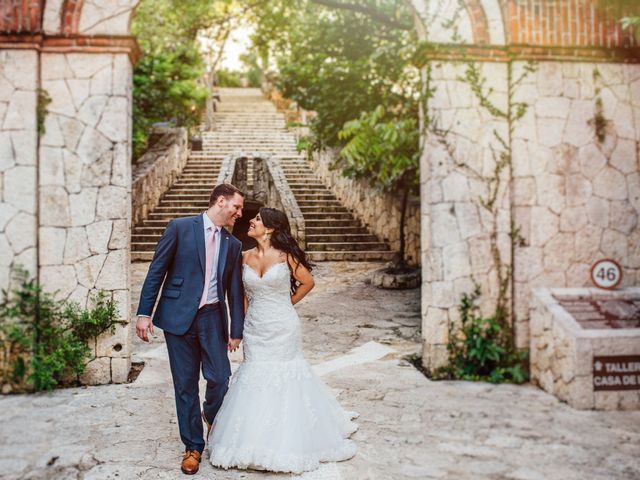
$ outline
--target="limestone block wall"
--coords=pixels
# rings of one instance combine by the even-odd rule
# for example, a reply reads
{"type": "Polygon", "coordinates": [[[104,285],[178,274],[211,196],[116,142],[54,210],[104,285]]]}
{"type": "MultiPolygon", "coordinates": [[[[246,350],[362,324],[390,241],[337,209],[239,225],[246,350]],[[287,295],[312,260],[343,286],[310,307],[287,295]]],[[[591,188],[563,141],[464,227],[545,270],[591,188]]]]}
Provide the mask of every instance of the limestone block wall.
{"type": "Polygon", "coordinates": [[[640,280],[640,230],[637,225],[640,212],[640,165],[638,155],[640,136],[640,65],[635,64],[539,62],[535,75],[527,78],[515,92],[514,99],[531,105],[527,113],[515,126],[513,146],[513,204],[515,221],[520,228],[524,243],[516,249],[514,268],[515,288],[514,309],[519,328],[518,345],[528,345],[529,302],[532,288],[581,287],[590,285],[590,268],[595,261],[602,258],[612,258],[620,263],[624,271],[622,286],[637,285],[640,280]]]}
{"type": "MultiPolygon", "coordinates": [[[[476,282],[483,286],[482,313],[494,311],[500,277],[510,280],[503,295],[514,315],[517,346],[524,348],[529,344],[529,305],[532,287],[575,287],[589,284],[589,268],[598,258],[609,257],[619,261],[625,270],[624,287],[638,282],[639,262],[638,199],[640,195],[638,153],[640,84],[638,80],[639,40],[633,29],[622,28],[617,10],[604,8],[596,0],[556,2],[549,0],[470,0],[465,2],[412,0],[417,37],[437,48],[424,49],[423,88],[431,94],[421,112],[427,146],[421,160],[421,167],[424,366],[431,369],[447,363],[446,344],[450,325],[457,320],[460,296],[476,282]],[[471,96],[467,66],[475,61],[480,82],[471,96]],[[506,165],[497,171],[496,162],[506,150],[506,165]],[[530,61],[536,72],[521,79],[530,61]],[[517,118],[522,105],[527,105],[525,117],[517,118]],[[478,91],[491,101],[478,102],[478,91]],[[487,199],[491,200],[491,209],[485,208],[487,199]]],[[[629,5],[628,15],[639,15],[638,7],[629,5]]]]}
{"type": "Polygon", "coordinates": [[[508,99],[508,68],[512,78],[520,78],[526,63],[481,63],[480,73],[492,87],[491,102],[501,109],[520,102],[528,106],[525,116],[512,122],[511,147],[506,150],[496,140],[494,132],[508,139],[507,124],[481,107],[465,79],[465,62],[440,62],[430,68],[434,93],[429,103],[432,126],[422,164],[423,234],[423,310],[426,357],[438,365],[445,362],[449,323],[457,321],[461,295],[472,290],[474,281],[483,287],[483,312],[490,315],[498,292],[497,269],[492,243],[497,245],[505,275],[513,268],[513,285],[509,285],[509,302],[514,314],[517,345],[525,349],[529,343],[529,304],[532,288],[582,287],[590,285],[590,266],[598,259],[611,258],[619,262],[625,271],[623,287],[638,283],[640,272],[640,232],[638,225],[640,190],[638,148],[640,137],[640,66],[605,63],[538,62],[533,73],[514,88],[508,99]],[[511,151],[511,167],[503,170],[495,182],[496,152],[511,151]],[[484,208],[481,199],[488,200],[491,189],[496,189],[494,214],[484,208]]]}
{"type": "MultiPolygon", "coordinates": [[[[380,238],[388,242],[393,250],[398,250],[400,241],[399,228],[399,222],[401,214],[401,198],[394,195],[378,192],[371,188],[365,180],[347,178],[342,175],[340,170],[330,168],[337,156],[337,151],[328,149],[320,152],[314,152],[312,159],[312,167],[315,172],[340,200],[351,211],[380,238]]],[[[413,265],[420,265],[420,205],[417,199],[410,199],[406,215],[405,232],[405,245],[407,261],[413,265]]]]}
{"type": "Polygon", "coordinates": [[[6,289],[10,286],[11,268],[19,265],[27,269],[34,276],[37,272],[37,184],[37,152],[36,111],[38,79],[37,74],[37,52],[33,50],[0,50],[0,289],[6,289]]]}
{"type": "MultiPolygon", "coordinates": [[[[482,287],[481,308],[482,314],[492,314],[499,287],[499,274],[505,276],[511,262],[510,223],[510,203],[508,170],[504,169],[495,177],[496,153],[501,147],[494,133],[507,137],[507,123],[490,115],[473,93],[470,84],[463,81],[467,65],[460,62],[441,62],[429,67],[434,96],[429,101],[430,129],[421,164],[422,234],[422,306],[425,367],[432,368],[446,364],[449,326],[459,322],[459,306],[462,295],[473,291],[476,283],[482,287]],[[492,209],[483,207],[482,201],[489,202],[494,197],[492,209]],[[500,255],[500,262],[495,261],[495,254],[500,255]]],[[[480,74],[490,78],[493,91],[488,99],[498,108],[507,109],[507,65],[497,63],[485,63],[478,66],[480,74]]]]}
{"type": "Polygon", "coordinates": [[[90,361],[82,379],[84,383],[122,382],[126,380],[130,365],[131,329],[128,323],[130,302],[129,285],[131,202],[131,84],[132,66],[127,54],[54,53],[41,55],[41,86],[51,99],[45,121],[45,132],[40,141],[39,183],[40,237],[39,261],[40,279],[46,290],[57,291],[57,298],[72,300],[85,307],[89,297],[99,289],[109,291],[118,303],[123,324],[114,335],[105,335],[96,342],[94,359],[90,361]]]}
{"type": "Polygon", "coordinates": [[[162,196],[180,175],[186,164],[189,153],[187,132],[185,128],[168,129],[158,142],[141,157],[136,164],[132,174],[132,226],[147,218],[149,212],[158,205],[162,196]]]}

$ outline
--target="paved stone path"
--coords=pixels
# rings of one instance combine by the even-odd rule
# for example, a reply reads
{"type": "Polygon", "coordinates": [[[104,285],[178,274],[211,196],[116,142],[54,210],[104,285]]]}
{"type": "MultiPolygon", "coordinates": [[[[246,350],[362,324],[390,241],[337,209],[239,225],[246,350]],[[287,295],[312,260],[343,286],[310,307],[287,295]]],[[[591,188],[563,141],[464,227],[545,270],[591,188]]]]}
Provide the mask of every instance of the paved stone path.
{"type": "MultiPolygon", "coordinates": [[[[367,278],[378,263],[322,263],[316,271],[317,288],[297,307],[303,322],[306,355],[346,408],[360,411],[359,430],[354,436],[360,450],[353,460],[324,466],[321,470],[298,477],[305,479],[424,479],[603,480],[640,478],[640,412],[599,412],[574,410],[533,386],[494,385],[465,382],[431,382],[402,359],[406,355],[419,351],[419,291],[378,291],[367,284],[367,278]]],[[[102,479],[184,479],[178,468],[181,446],[175,421],[174,401],[164,344],[161,333],[149,344],[136,344],[136,356],[147,363],[135,384],[58,390],[51,394],[0,397],[0,479],[102,479]]],[[[218,479],[288,479],[292,476],[216,469],[204,462],[197,478],[218,479]]],[[[146,272],[147,264],[133,264],[133,286],[139,289],[146,272]]]]}

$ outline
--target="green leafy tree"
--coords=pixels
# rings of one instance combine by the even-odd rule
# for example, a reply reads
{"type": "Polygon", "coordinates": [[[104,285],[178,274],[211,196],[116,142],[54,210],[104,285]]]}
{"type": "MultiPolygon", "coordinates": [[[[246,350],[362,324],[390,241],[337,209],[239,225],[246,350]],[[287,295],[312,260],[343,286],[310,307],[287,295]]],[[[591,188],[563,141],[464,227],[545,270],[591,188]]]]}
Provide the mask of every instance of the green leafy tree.
{"type": "Polygon", "coordinates": [[[405,253],[405,221],[409,195],[418,193],[419,185],[419,134],[415,118],[398,118],[392,115],[388,115],[383,106],[378,106],[375,110],[361,114],[359,119],[347,122],[339,133],[339,137],[348,142],[340,152],[344,160],[343,173],[349,177],[366,178],[372,187],[393,194],[399,194],[401,201],[401,214],[399,223],[400,241],[399,257],[395,268],[406,268],[405,253]]]}
{"type": "Polygon", "coordinates": [[[134,69],[133,112],[133,148],[134,158],[138,157],[144,152],[149,129],[153,123],[168,121],[181,126],[192,127],[199,123],[207,97],[207,89],[201,84],[204,77],[204,65],[196,42],[198,33],[220,20],[222,6],[229,4],[231,0],[196,0],[185,2],[174,0],[141,0],[131,27],[141,48],[142,56],[134,69]]]}
{"type": "Polygon", "coordinates": [[[371,112],[380,104],[397,115],[417,118],[417,103],[419,88],[418,72],[410,63],[416,41],[412,31],[398,27],[406,25],[409,12],[393,1],[343,3],[318,0],[290,2],[279,1],[269,2],[269,10],[256,8],[253,13],[257,27],[252,41],[262,56],[270,54],[279,68],[272,81],[284,96],[295,101],[303,108],[317,113],[310,126],[314,135],[312,147],[318,149],[328,146],[341,145],[338,133],[347,121],[356,119],[364,112],[371,112]],[[402,18],[406,24],[401,24],[396,18],[402,18]]]}

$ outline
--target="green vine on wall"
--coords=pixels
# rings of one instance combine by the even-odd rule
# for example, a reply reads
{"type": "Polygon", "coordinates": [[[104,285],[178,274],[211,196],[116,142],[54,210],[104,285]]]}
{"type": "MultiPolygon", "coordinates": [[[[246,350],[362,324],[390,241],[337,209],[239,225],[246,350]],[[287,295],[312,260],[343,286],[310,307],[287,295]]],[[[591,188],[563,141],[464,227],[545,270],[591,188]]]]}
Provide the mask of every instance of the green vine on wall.
{"type": "Polygon", "coordinates": [[[0,373],[3,389],[8,388],[13,391],[28,390],[38,391],[47,390],[72,382],[76,376],[82,374],[93,350],[87,344],[106,331],[113,333],[116,325],[121,323],[118,319],[117,304],[103,291],[98,292],[91,298],[92,308],[83,310],[76,303],[55,300],[52,294],[43,291],[42,287],[21,268],[16,268],[13,275],[16,286],[11,292],[3,290],[3,299],[0,305],[0,373]]]}
{"type": "Polygon", "coordinates": [[[598,69],[594,67],[593,74],[593,79],[595,87],[595,107],[594,118],[589,123],[594,127],[595,135],[599,143],[604,143],[609,125],[609,121],[605,118],[604,113],[603,103],[601,95],[602,87],[602,80],[601,75],[598,69]]]}
{"type": "MultiPolygon", "coordinates": [[[[489,234],[491,257],[497,279],[498,290],[492,314],[485,317],[479,314],[477,302],[482,293],[478,285],[473,292],[462,296],[460,305],[461,323],[459,327],[450,323],[448,344],[449,364],[433,372],[434,378],[460,378],[478,380],[522,382],[526,380],[526,351],[518,351],[516,347],[512,304],[514,296],[513,268],[512,261],[516,248],[526,244],[514,217],[513,183],[513,155],[512,148],[514,131],[518,121],[522,119],[528,110],[527,103],[514,101],[516,88],[537,68],[533,62],[525,63],[521,73],[514,78],[514,59],[510,58],[507,63],[507,108],[498,106],[491,98],[494,92],[483,75],[478,63],[467,57],[462,45],[463,41],[457,29],[458,13],[442,26],[451,29],[453,43],[460,46],[460,54],[465,67],[464,74],[456,79],[467,84],[481,108],[493,118],[506,124],[506,134],[494,129],[492,133],[494,141],[490,146],[495,166],[490,175],[485,176],[457,157],[455,149],[448,140],[452,130],[439,127],[437,119],[429,115],[426,100],[424,108],[426,129],[445,149],[457,166],[485,184],[487,195],[478,198],[478,204],[492,216],[492,227],[489,234]],[[510,261],[505,261],[504,254],[499,247],[498,225],[500,193],[504,191],[506,181],[510,195],[510,261]]],[[[426,58],[436,47],[425,44],[420,50],[426,58]]],[[[428,84],[430,89],[431,71],[428,67],[428,84]]]]}
{"type": "Polygon", "coordinates": [[[38,136],[41,137],[45,134],[45,120],[48,113],[47,107],[51,103],[51,99],[47,91],[41,88],[37,88],[37,105],[36,110],[37,128],[38,136]]]}

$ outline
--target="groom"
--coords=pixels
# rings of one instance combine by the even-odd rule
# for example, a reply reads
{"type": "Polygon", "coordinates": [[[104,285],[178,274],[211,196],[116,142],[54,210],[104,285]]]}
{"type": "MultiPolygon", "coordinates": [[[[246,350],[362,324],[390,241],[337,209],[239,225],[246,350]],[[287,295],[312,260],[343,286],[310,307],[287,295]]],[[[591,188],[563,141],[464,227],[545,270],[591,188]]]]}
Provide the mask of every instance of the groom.
{"type": "Polygon", "coordinates": [[[241,242],[221,227],[232,227],[242,214],[244,194],[231,184],[220,184],[213,189],[207,210],[198,216],[173,219],[168,224],[157,246],[142,289],[137,315],[136,334],[144,341],[149,341],[148,333],[154,335],[153,325],[164,330],[174,387],[179,429],[185,449],[181,467],[184,474],[193,474],[197,472],[204,447],[202,417],[207,424],[209,431],[226,393],[231,372],[227,352],[237,349],[242,338],[244,315],[244,296],[241,275],[241,242]],[[202,415],[199,403],[199,372],[201,367],[207,383],[202,415]],[[150,317],[163,281],[162,293],[152,321],[150,317]],[[228,329],[229,317],[225,303],[226,295],[231,312],[230,335],[228,329]]]}

